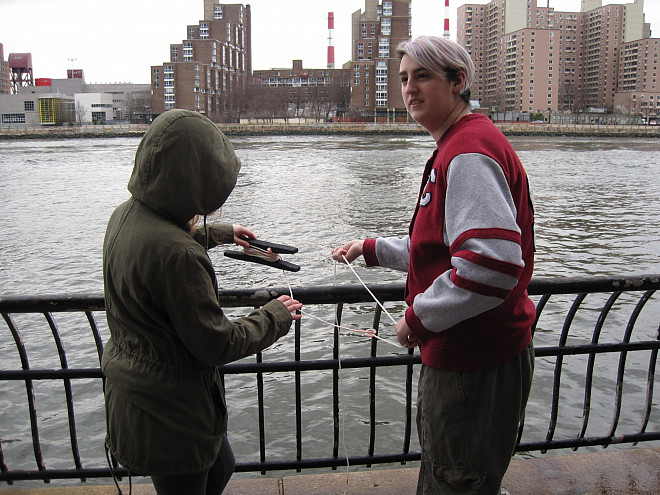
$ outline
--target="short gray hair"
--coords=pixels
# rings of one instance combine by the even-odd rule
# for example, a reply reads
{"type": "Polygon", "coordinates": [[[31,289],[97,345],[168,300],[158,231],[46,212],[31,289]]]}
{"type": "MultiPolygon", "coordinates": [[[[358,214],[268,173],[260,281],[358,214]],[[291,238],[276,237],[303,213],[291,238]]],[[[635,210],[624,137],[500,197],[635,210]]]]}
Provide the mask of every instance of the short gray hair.
{"type": "Polygon", "coordinates": [[[445,77],[450,80],[455,80],[457,74],[462,71],[465,75],[465,82],[460,94],[463,99],[469,103],[470,99],[470,88],[474,78],[474,64],[468,52],[459,44],[444,38],[433,36],[420,36],[414,39],[401,42],[395,50],[400,61],[404,55],[408,55],[412,60],[435,75],[445,77]]]}

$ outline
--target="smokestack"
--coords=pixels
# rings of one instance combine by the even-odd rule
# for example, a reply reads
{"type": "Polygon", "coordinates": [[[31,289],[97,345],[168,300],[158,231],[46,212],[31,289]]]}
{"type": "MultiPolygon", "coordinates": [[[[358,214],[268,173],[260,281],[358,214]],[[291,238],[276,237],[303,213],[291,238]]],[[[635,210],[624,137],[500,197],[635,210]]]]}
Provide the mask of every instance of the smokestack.
{"type": "Polygon", "coordinates": [[[328,38],[327,61],[327,69],[335,69],[334,54],[334,13],[329,11],[328,16],[328,38]]]}
{"type": "Polygon", "coordinates": [[[450,38],[449,19],[449,0],[445,0],[445,9],[444,30],[444,37],[448,39],[450,38]]]}

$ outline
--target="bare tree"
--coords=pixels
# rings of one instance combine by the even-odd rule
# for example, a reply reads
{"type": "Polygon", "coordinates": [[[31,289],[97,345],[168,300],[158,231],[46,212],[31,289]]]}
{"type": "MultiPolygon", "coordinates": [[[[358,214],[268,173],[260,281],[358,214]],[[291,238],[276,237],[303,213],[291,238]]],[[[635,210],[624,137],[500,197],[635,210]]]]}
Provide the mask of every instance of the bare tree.
{"type": "Polygon", "coordinates": [[[247,87],[247,83],[243,77],[234,76],[230,81],[229,90],[223,102],[223,111],[222,120],[225,122],[239,122],[247,114],[250,103],[250,93],[247,87]]]}
{"type": "Polygon", "coordinates": [[[75,115],[77,123],[81,126],[83,123],[87,111],[86,107],[81,104],[77,104],[75,107],[75,115]]]}
{"type": "Polygon", "coordinates": [[[149,92],[141,91],[136,92],[129,92],[125,94],[122,111],[127,119],[131,122],[147,122],[151,113],[151,96],[149,92]]]}
{"type": "Polygon", "coordinates": [[[333,103],[334,111],[337,116],[342,116],[349,111],[350,103],[350,84],[348,78],[344,79],[337,78],[332,80],[329,89],[330,93],[329,94],[330,99],[333,103]]]}

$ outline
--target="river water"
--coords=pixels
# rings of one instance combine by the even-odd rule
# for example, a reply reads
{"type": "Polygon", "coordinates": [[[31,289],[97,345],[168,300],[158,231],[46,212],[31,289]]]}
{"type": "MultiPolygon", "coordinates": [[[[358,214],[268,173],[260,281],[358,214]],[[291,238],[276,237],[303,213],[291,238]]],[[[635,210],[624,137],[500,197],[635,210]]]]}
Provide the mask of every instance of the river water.
{"type": "MultiPolygon", "coordinates": [[[[356,237],[405,234],[416,199],[421,173],[435,145],[429,137],[313,136],[232,138],[243,165],[237,186],[220,213],[221,220],[248,226],[262,239],[297,246],[300,252],[288,259],[301,266],[301,271],[287,276],[294,287],[360,283],[346,267],[337,266],[328,256],[332,248],[356,237]]],[[[127,184],[139,138],[0,141],[0,296],[102,293],[102,243],[107,219],[114,208],[128,197],[127,184]]],[[[660,139],[517,137],[510,139],[528,173],[536,205],[536,277],[614,276],[660,273],[660,139]]],[[[24,387],[0,382],[0,435],[3,451],[11,469],[34,469],[26,412],[12,408],[25,399],[24,387]]],[[[230,436],[239,461],[258,461],[254,395],[250,380],[229,378],[230,436]]],[[[312,432],[304,443],[305,455],[329,457],[332,419],[326,373],[304,377],[303,387],[314,392],[303,401],[304,427],[312,432]]],[[[269,456],[294,457],[290,376],[266,376],[269,431],[267,447],[269,456]]],[[[368,416],[365,408],[366,372],[345,373],[343,378],[348,452],[352,455],[364,455],[368,436],[368,416]]],[[[221,288],[285,287],[282,272],[260,265],[229,260],[219,248],[211,252],[221,288]]],[[[402,420],[401,375],[381,373],[382,387],[376,448],[399,449],[402,420]]],[[[37,395],[48,466],[69,467],[65,441],[48,436],[66,424],[66,412],[49,403],[49,391],[37,395]]],[[[102,467],[102,406],[97,400],[76,405],[81,419],[83,457],[102,467]]],[[[552,387],[552,362],[539,361],[526,421],[543,436],[547,427],[548,392],[552,387]]],[[[575,365],[567,368],[561,423],[572,429],[582,416],[583,364],[575,365]]],[[[304,322],[303,360],[330,356],[331,331],[319,322],[304,322]]],[[[591,421],[609,424],[615,379],[610,376],[598,385],[591,421]]],[[[556,345],[566,307],[554,316],[552,306],[539,324],[535,345],[556,345]]],[[[647,379],[640,372],[628,387],[635,394],[624,411],[634,429],[647,379]]],[[[366,283],[403,282],[402,274],[382,269],[368,270],[359,262],[355,265],[366,283]]],[[[365,340],[347,337],[343,347],[344,356],[368,356],[369,346],[365,340]]],[[[373,305],[352,306],[343,318],[357,324],[372,317],[373,305]]],[[[646,339],[652,339],[659,320],[657,305],[640,319],[646,339]]],[[[291,359],[292,339],[283,338],[263,359],[291,359]]],[[[0,355],[16,353],[7,329],[0,321],[0,355]]],[[[31,364],[49,363],[52,345],[31,355],[31,364]]],[[[28,323],[24,338],[37,344],[43,336],[28,323]]],[[[596,370],[605,376],[619,362],[602,359],[596,370]]],[[[648,430],[660,430],[656,389],[655,410],[648,430]]],[[[318,316],[332,319],[332,308],[317,307],[318,316]]],[[[614,311],[612,322],[625,325],[627,316],[614,311]]],[[[648,354],[636,353],[631,364],[648,362],[648,354]]],[[[576,338],[589,339],[593,325],[587,321],[585,334],[576,338]]],[[[396,318],[404,311],[400,305],[390,308],[396,318]]],[[[87,356],[93,367],[94,352],[87,356]]],[[[106,336],[104,321],[98,322],[106,336]]],[[[78,386],[99,387],[96,383],[78,386]]]]}

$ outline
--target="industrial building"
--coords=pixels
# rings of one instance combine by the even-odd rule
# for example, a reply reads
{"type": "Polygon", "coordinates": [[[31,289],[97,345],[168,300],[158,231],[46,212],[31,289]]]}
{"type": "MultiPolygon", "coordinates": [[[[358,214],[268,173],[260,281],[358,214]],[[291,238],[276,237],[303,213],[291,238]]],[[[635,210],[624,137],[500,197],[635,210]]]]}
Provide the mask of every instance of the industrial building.
{"type": "Polygon", "coordinates": [[[9,54],[8,61],[4,60],[3,47],[0,43],[0,125],[13,126],[47,126],[69,124],[108,124],[121,121],[148,122],[152,121],[150,84],[86,84],[83,69],[67,69],[67,79],[34,78],[31,53],[9,54]]]}
{"type": "Polygon", "coordinates": [[[471,94],[493,113],[522,112],[543,112],[547,115],[585,112],[626,115],[647,113],[656,114],[660,111],[660,86],[657,82],[659,38],[651,38],[650,25],[645,22],[643,10],[644,0],[635,0],[631,3],[603,5],[602,0],[581,0],[580,12],[559,12],[542,0],[493,0],[485,5],[467,4],[458,7],[458,28],[457,41],[467,49],[476,65],[477,77],[471,94]]]}
{"type": "Polygon", "coordinates": [[[86,84],[84,79],[76,78],[59,79],[37,78],[34,85],[19,86],[17,94],[0,94],[0,125],[47,126],[69,124],[111,124],[117,122],[148,122],[152,121],[150,86],[146,84],[86,84]]]}

